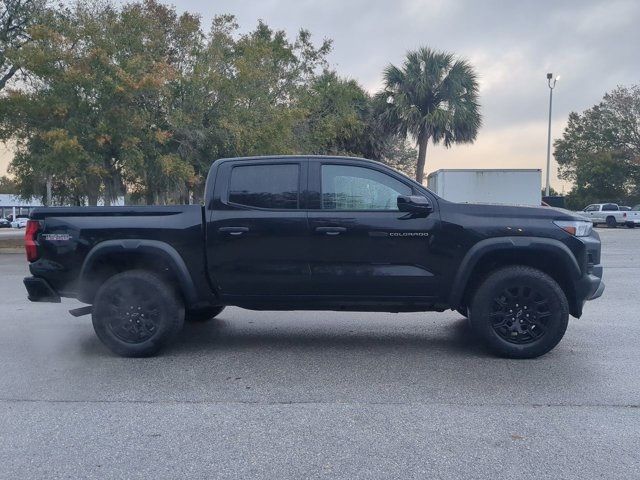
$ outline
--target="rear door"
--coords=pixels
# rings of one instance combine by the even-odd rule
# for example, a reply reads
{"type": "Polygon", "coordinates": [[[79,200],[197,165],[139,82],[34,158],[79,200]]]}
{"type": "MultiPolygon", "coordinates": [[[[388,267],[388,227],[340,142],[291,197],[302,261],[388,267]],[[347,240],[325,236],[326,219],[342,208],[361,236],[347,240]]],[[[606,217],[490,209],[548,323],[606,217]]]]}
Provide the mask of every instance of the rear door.
{"type": "Polygon", "coordinates": [[[207,226],[207,254],[209,274],[222,296],[294,295],[308,292],[309,269],[306,252],[308,236],[308,227],[303,194],[307,180],[307,161],[295,159],[269,160],[247,160],[223,162],[216,175],[215,185],[208,213],[209,219],[207,226]]]}
{"type": "Polygon", "coordinates": [[[332,162],[328,161],[309,161],[310,189],[309,221],[310,229],[310,265],[314,289],[318,295],[347,296],[365,299],[380,299],[384,297],[436,297],[441,287],[435,266],[438,260],[431,247],[433,235],[439,227],[439,213],[435,197],[429,197],[435,211],[425,217],[399,212],[397,206],[397,196],[417,193],[414,187],[400,176],[369,163],[332,162]]]}

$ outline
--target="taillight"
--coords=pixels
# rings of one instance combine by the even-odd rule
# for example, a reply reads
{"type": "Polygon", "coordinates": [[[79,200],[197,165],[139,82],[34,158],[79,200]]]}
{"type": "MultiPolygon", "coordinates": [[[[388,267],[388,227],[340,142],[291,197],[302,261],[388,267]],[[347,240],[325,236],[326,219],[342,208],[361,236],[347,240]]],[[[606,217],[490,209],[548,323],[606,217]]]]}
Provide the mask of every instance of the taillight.
{"type": "Polygon", "coordinates": [[[623,218],[626,218],[627,216],[626,212],[624,213],[623,214],[623,218]]]}
{"type": "Polygon", "coordinates": [[[26,227],[25,234],[25,247],[27,259],[29,262],[33,262],[37,260],[39,256],[38,252],[37,235],[40,229],[40,222],[36,220],[28,220],[26,227]]]}

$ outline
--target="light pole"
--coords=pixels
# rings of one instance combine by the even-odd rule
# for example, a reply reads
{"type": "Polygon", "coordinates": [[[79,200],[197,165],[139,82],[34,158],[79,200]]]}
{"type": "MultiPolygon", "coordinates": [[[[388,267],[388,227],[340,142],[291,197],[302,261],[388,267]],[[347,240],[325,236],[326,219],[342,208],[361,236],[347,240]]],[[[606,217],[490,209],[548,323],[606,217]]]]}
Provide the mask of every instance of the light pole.
{"type": "Polygon", "coordinates": [[[553,77],[553,73],[547,73],[547,77],[549,90],[550,94],[549,99],[549,110],[548,133],[547,153],[546,172],[546,185],[545,196],[550,196],[550,152],[551,130],[552,106],[552,100],[553,90],[559,77],[553,77]]]}

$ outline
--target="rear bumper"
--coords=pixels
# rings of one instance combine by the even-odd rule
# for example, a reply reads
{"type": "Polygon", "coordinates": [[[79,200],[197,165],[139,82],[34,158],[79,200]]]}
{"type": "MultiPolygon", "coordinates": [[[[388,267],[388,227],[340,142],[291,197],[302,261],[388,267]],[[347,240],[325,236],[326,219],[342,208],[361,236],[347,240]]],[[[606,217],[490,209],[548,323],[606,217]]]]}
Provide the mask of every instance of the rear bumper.
{"type": "Polygon", "coordinates": [[[57,293],[45,279],[37,277],[26,277],[23,281],[28,293],[28,299],[33,302],[41,302],[60,303],[61,301],[60,295],[57,293]]]}

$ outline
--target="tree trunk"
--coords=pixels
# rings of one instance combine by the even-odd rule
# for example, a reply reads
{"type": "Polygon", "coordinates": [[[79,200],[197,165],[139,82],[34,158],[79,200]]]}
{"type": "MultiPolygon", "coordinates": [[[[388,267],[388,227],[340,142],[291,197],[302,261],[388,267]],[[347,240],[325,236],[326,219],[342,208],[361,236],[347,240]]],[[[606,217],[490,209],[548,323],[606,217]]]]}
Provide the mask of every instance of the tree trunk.
{"type": "Polygon", "coordinates": [[[423,134],[418,139],[418,156],[416,168],[416,181],[422,185],[424,174],[426,159],[427,148],[429,139],[429,135],[423,134]]]}
{"type": "Polygon", "coordinates": [[[48,175],[46,181],[46,206],[48,207],[52,206],[52,179],[51,175],[48,175]]]}
{"type": "Polygon", "coordinates": [[[96,194],[89,194],[88,197],[88,202],[89,206],[97,206],[98,199],[98,195],[96,194]]]}

